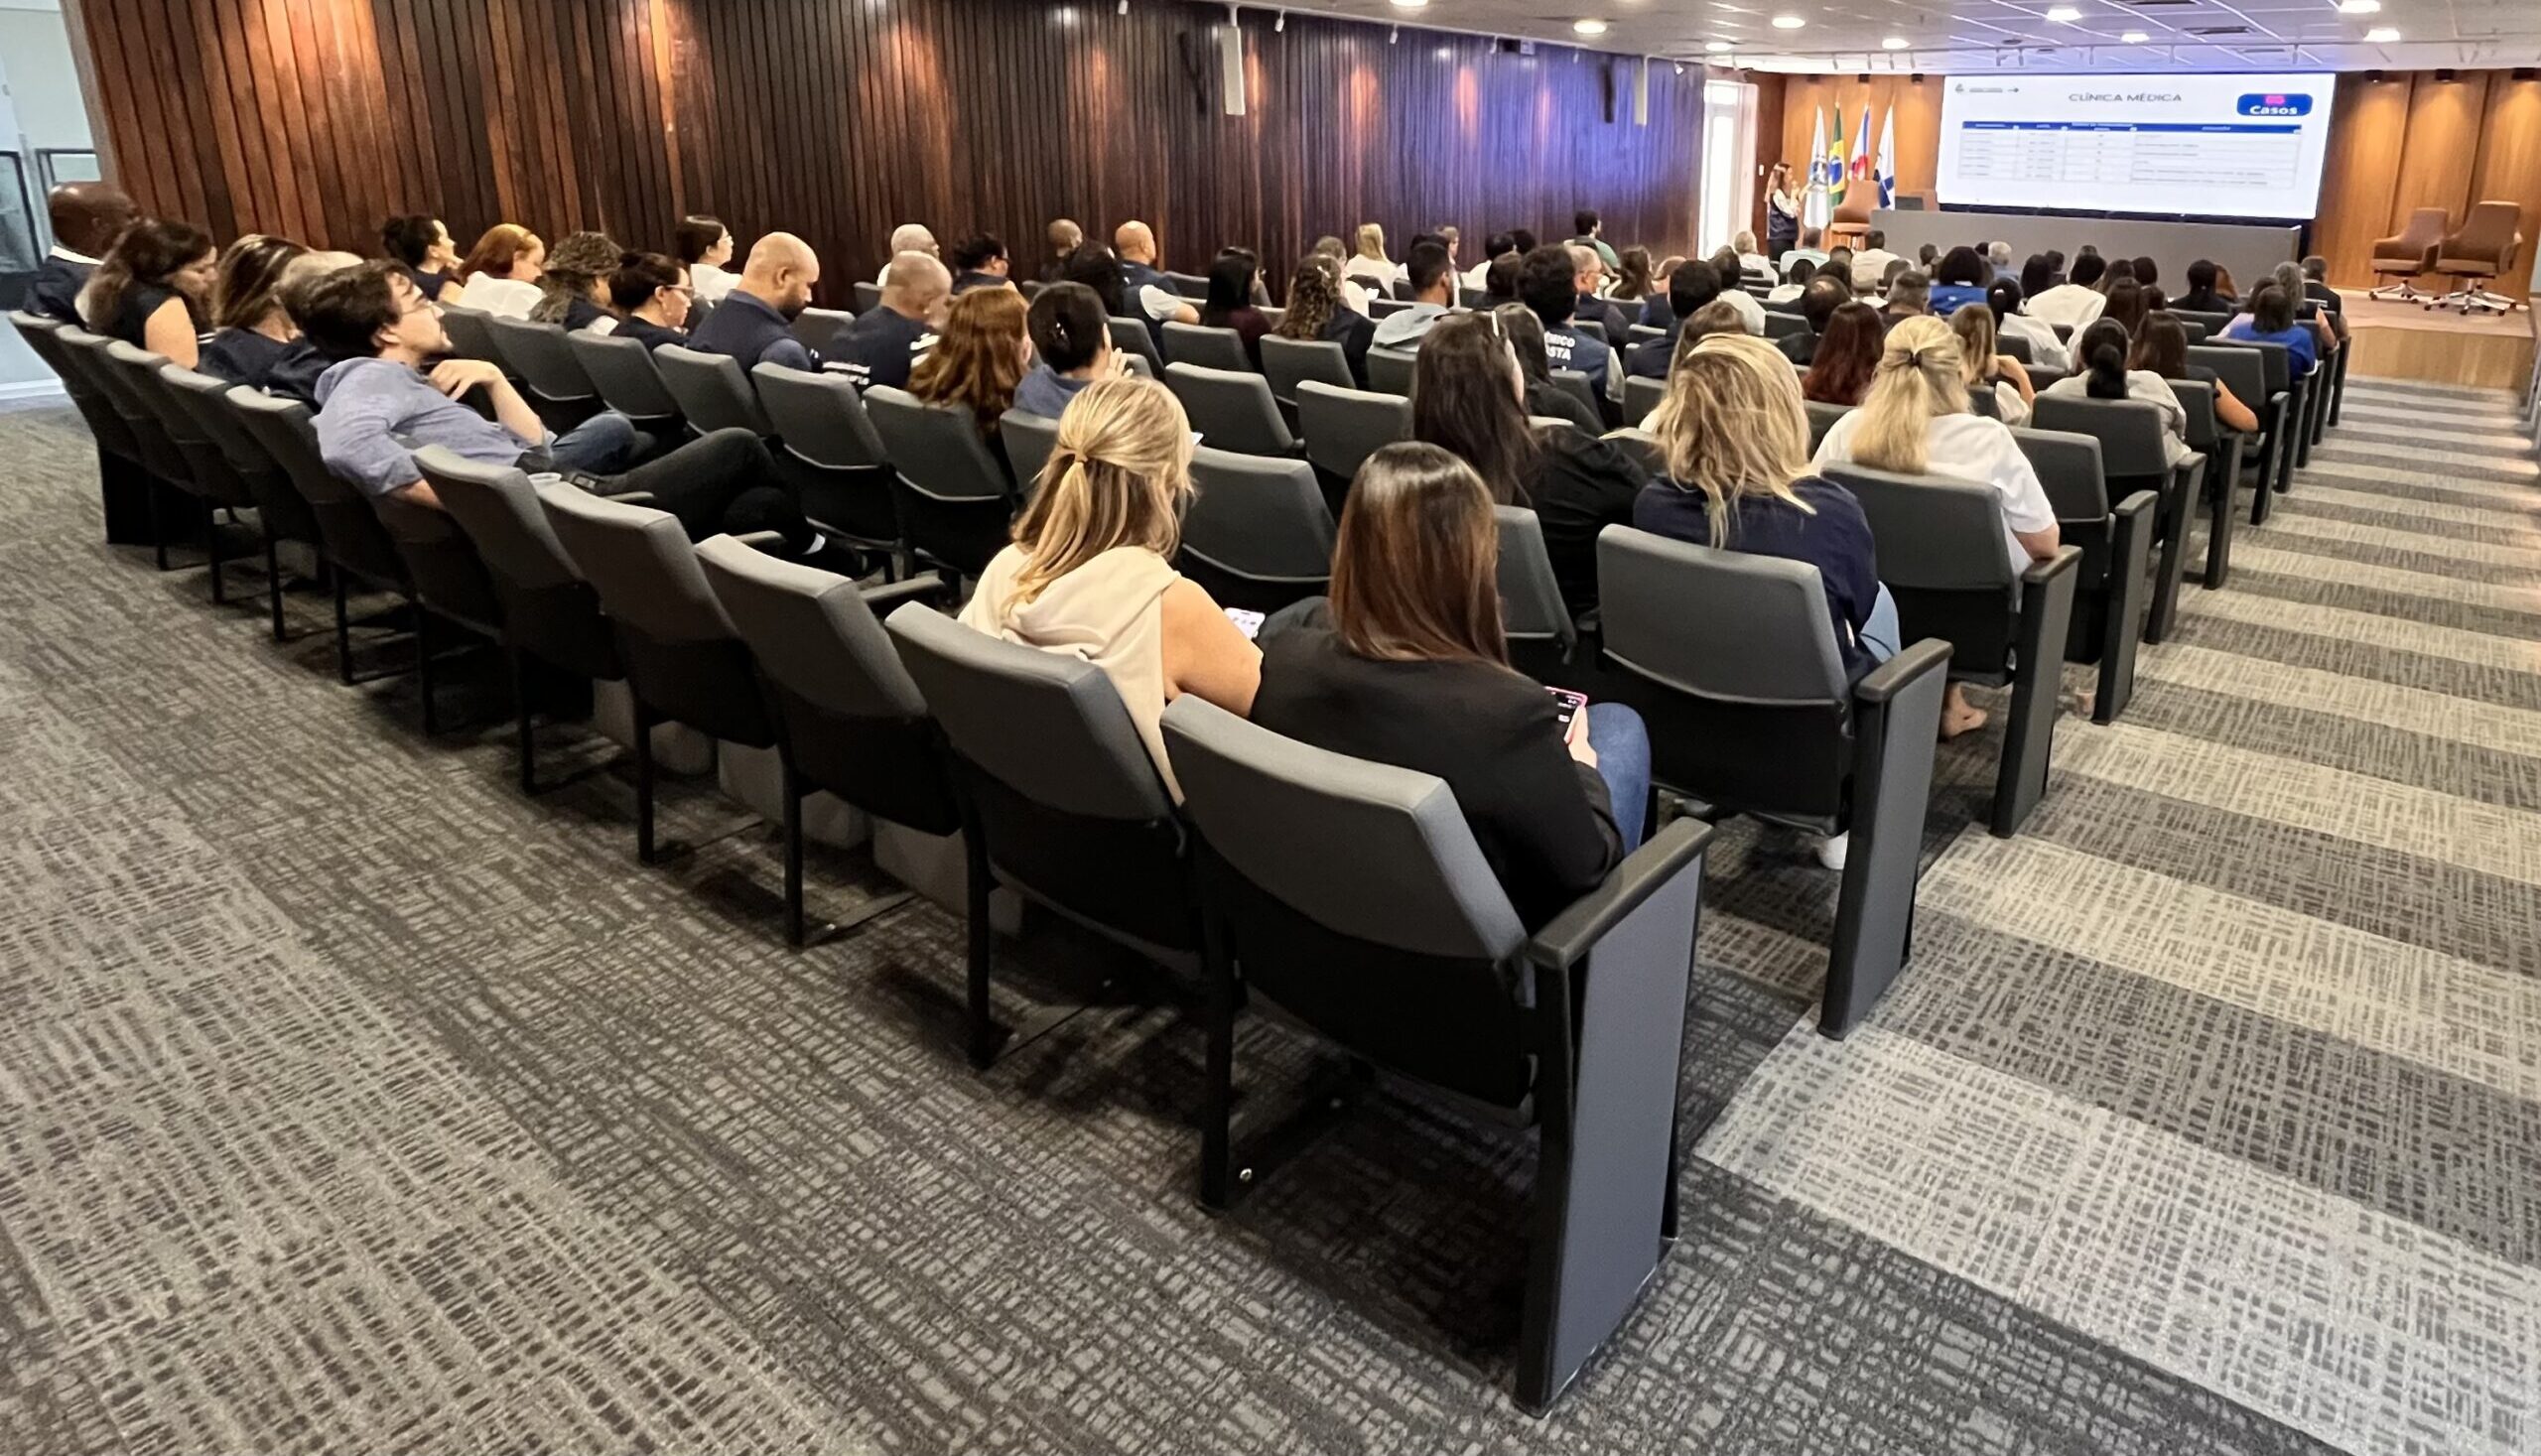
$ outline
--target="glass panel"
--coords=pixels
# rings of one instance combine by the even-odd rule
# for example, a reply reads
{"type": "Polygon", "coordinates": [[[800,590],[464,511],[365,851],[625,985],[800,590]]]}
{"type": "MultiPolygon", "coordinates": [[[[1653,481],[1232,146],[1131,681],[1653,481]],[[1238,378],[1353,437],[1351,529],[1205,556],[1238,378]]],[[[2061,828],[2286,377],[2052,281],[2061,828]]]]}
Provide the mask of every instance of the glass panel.
{"type": "Polygon", "coordinates": [[[88,150],[47,149],[37,153],[44,188],[49,191],[51,187],[66,182],[103,180],[97,153],[88,150]]]}

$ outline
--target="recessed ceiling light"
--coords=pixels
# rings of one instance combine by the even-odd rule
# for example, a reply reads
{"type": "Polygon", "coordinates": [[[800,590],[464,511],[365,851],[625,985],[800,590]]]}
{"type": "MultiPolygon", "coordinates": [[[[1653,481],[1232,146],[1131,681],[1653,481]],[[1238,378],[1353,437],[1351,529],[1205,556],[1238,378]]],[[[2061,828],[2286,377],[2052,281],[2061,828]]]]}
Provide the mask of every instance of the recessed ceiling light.
{"type": "Polygon", "coordinates": [[[1906,49],[1910,43],[1903,37],[1891,36],[1883,39],[1882,48],[1888,51],[1897,51],[1906,49]]]}
{"type": "Polygon", "coordinates": [[[2380,0],[2341,0],[2338,7],[2340,13],[2351,15],[2363,15],[2377,13],[2381,8],[2380,0]]]}
{"type": "Polygon", "coordinates": [[[2376,27],[2366,33],[2365,40],[2372,44],[2389,44],[2399,41],[2401,33],[2394,27],[2376,27]]]}
{"type": "Polygon", "coordinates": [[[2045,12],[2045,17],[2049,22],[2070,24],[2079,19],[2080,13],[2076,7],[2069,5],[2054,5],[2045,12]]]}
{"type": "Polygon", "coordinates": [[[1775,29],[1790,31],[1803,28],[1806,23],[1804,18],[1796,15],[1785,14],[1774,16],[1771,23],[1775,29]]]}
{"type": "Polygon", "coordinates": [[[1716,54],[1728,52],[1731,48],[1729,42],[1718,40],[1714,40],[1706,43],[1705,49],[1707,53],[1716,54]]]}
{"type": "Polygon", "coordinates": [[[1605,34],[1608,28],[1607,22],[1601,19],[1591,18],[1581,18],[1573,22],[1572,29],[1577,35],[1593,37],[1605,34]]]}
{"type": "Polygon", "coordinates": [[[2120,38],[2122,44],[2131,45],[2142,45],[2150,40],[2148,33],[2137,31],[2127,31],[2120,38]]]}
{"type": "Polygon", "coordinates": [[[1406,9],[1417,9],[1425,7],[1429,0],[1390,0],[1396,8],[1406,9]]]}

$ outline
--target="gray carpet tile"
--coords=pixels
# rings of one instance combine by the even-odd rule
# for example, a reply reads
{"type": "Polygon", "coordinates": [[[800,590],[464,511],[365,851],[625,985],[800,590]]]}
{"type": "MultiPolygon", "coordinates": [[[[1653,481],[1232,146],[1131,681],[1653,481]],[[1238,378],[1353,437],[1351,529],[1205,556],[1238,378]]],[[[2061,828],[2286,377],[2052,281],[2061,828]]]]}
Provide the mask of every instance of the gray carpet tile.
{"type": "MultiPolygon", "coordinates": [[[[294,642],[267,642],[254,602],[213,608],[202,580],[100,545],[85,434],[67,410],[0,417],[14,475],[0,495],[0,865],[23,905],[1,931],[0,1156],[0,1450],[1344,1450],[2079,1453],[2520,1450],[2539,1443],[2527,1316],[2541,1216],[2533,1122],[2541,1102],[2541,739],[2540,588],[2514,570],[2541,511],[2527,458],[2410,460],[2404,425],[2424,405],[2478,433],[2510,429],[2501,396],[2355,387],[2357,432],[2314,454],[2275,529],[2250,530],[2229,592],[2187,591],[2175,644],[2146,649],[2141,696],[2119,728],[2063,720],[2054,789],[2019,841],[1984,836],[2000,725],[1939,750],[1916,964],[1867,1027],[1839,1045],[1812,1031],[1836,887],[1798,834],[1733,823],[1716,840],[1686,1046],[1684,1233],[1630,1324],[1545,1422],[1507,1404],[1532,1143],[1405,1091],[1380,1087],[1215,1219],[1192,1202],[1200,1042],[1190,1019],[1119,954],[1045,926],[1001,945],[1000,1013],[1021,1036],[986,1075],[957,1052],[962,925],[920,900],[798,955],[781,944],[774,844],[707,780],[667,789],[664,831],[696,849],[654,870],[633,863],[629,784],[611,746],[569,722],[541,731],[561,789],[516,793],[496,670],[463,671],[444,708],[475,725],[426,742],[410,677],[337,687],[321,596],[293,597],[294,642]]],[[[1268,1122],[1325,1087],[1331,1059],[1290,1032],[1253,1023],[1239,1042],[1241,1116],[1268,1122]]],[[[814,855],[814,913],[846,916],[891,885],[861,851],[814,855]]],[[[364,664],[392,670],[410,653],[369,597],[364,664]]]]}

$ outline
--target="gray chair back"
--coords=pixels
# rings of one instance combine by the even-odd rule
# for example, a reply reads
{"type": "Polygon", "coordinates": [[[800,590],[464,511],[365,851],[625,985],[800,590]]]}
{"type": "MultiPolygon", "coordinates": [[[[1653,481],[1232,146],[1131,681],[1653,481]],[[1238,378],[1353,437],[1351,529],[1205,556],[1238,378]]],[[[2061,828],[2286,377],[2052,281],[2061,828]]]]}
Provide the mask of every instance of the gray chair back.
{"type": "Polygon", "coordinates": [[[1627,345],[1635,345],[1667,336],[1667,329],[1643,324],[1631,324],[1627,330],[1627,345]]]}
{"type": "Polygon", "coordinates": [[[2220,445],[2220,430],[2215,408],[2214,386],[2203,380],[2177,379],[2169,382],[2186,415],[2185,440],[2190,447],[2202,452],[2211,452],[2220,445]]]}
{"type": "Polygon", "coordinates": [[[2279,342],[2251,339],[2226,339],[2218,346],[2253,351],[2261,356],[2268,394],[2290,392],[2297,382],[2289,346],[2279,342]]]}
{"type": "Polygon", "coordinates": [[[2026,336],[1998,331],[1995,342],[1996,351],[2025,365],[2035,362],[2032,341],[2026,336]]]}
{"type": "Polygon", "coordinates": [[[855,315],[846,311],[807,307],[791,322],[791,331],[795,337],[816,353],[826,352],[832,347],[838,334],[854,321],[855,315]]]}
{"type": "Polygon", "coordinates": [[[1873,530],[1882,580],[1897,601],[1903,630],[1908,638],[1938,637],[1953,644],[1954,675],[1996,682],[2005,680],[2021,602],[2021,579],[2007,558],[2000,500],[1990,484],[1932,475],[1905,475],[1848,463],[1827,466],[1820,473],[1852,490],[1873,530]]]}
{"type": "Polygon", "coordinates": [[[62,335],[67,325],[21,310],[11,312],[10,321],[30,348],[59,376],[67,395],[81,413],[101,448],[112,454],[130,454],[128,430],[107,399],[90,378],[87,370],[73,361],[62,335]]]}
{"type": "Polygon", "coordinates": [[[798,483],[805,515],[860,545],[879,549],[896,548],[901,536],[885,451],[857,391],[845,377],[824,371],[804,371],[762,362],[750,371],[758,400],[780,442],[779,463],[798,483]]]}
{"type": "Polygon", "coordinates": [[[1005,544],[1016,495],[1004,469],[987,448],[970,410],[956,405],[926,405],[903,390],[880,385],[865,391],[864,404],[893,468],[902,526],[911,547],[961,576],[978,576],[1005,544]]]}
{"type": "Polygon", "coordinates": [[[1412,392],[1417,357],[1412,350],[1371,347],[1365,355],[1369,391],[1407,396],[1412,392]]]}
{"type": "Polygon", "coordinates": [[[2210,336],[2213,331],[2205,324],[2199,321],[2182,318],[2178,320],[2189,343],[2194,344],[2202,342],[2210,336]]]}
{"type": "Polygon", "coordinates": [[[1609,343],[1603,323],[1597,320],[1575,317],[1562,327],[1584,337],[1597,342],[1609,343]]]}
{"type": "Polygon", "coordinates": [[[2104,524],[2111,509],[2100,441],[2091,434],[2035,426],[2010,431],[2038,477],[2061,523],[2104,524]]]}
{"type": "Polygon", "coordinates": [[[1298,384],[1310,380],[1338,389],[1353,389],[1357,386],[1348,364],[1346,352],[1341,343],[1325,340],[1297,340],[1267,333],[1261,340],[1263,371],[1276,400],[1285,405],[1295,406],[1298,384]]]}
{"type": "Polygon", "coordinates": [[[565,342],[605,405],[639,422],[665,422],[679,419],[678,403],[665,386],[648,349],[636,338],[592,333],[589,330],[567,333],[565,342]]]}
{"type": "Polygon", "coordinates": [[[1812,451],[1821,445],[1827,432],[1851,407],[1835,403],[1811,400],[1805,402],[1810,433],[1810,443],[1812,451]]]}
{"type": "Polygon", "coordinates": [[[1796,314],[1767,310],[1764,314],[1764,336],[1771,339],[1794,335],[1804,335],[1812,332],[1806,317],[1796,314]]]}
{"type": "Polygon", "coordinates": [[[449,514],[473,543],[501,605],[505,644],[564,671],[597,680],[617,680],[623,673],[612,634],[601,612],[598,595],[583,579],[555,531],[529,477],[516,467],[471,463],[437,445],[416,452],[417,464],[449,514]]]}
{"type": "Polygon", "coordinates": [[[729,428],[746,429],[764,438],[775,433],[737,358],[667,344],[651,352],[663,384],[692,429],[702,434],[729,428]]]}
{"type": "Polygon", "coordinates": [[[492,317],[485,321],[509,373],[519,377],[532,395],[551,404],[597,401],[600,393],[569,344],[567,331],[559,325],[505,317],[492,317]]]}
{"type": "Polygon", "coordinates": [[[328,560],[373,586],[402,591],[407,587],[405,565],[363,494],[330,470],[319,452],[311,411],[296,401],[264,395],[246,386],[234,386],[225,397],[251,433],[281,466],[292,485],[312,510],[328,560]]]}
{"type": "Polygon", "coordinates": [[[490,326],[493,316],[472,308],[447,304],[441,306],[441,321],[456,356],[495,363],[509,373],[513,368],[499,345],[490,326]]]}
{"type": "Polygon", "coordinates": [[[1211,369],[1235,371],[1252,371],[1253,364],[1240,333],[1231,329],[1167,322],[1162,327],[1164,354],[1171,363],[1189,364],[1211,369]]]}
{"type": "Polygon", "coordinates": [[[1636,425],[1646,419],[1665,400],[1666,380],[1635,376],[1625,379],[1624,416],[1627,424],[1636,425]]]}
{"type": "Polygon", "coordinates": [[[1209,280],[1203,276],[1167,271],[1162,275],[1167,287],[1183,298],[1193,300],[1206,300],[1209,292],[1209,280]]]}
{"type": "Polygon", "coordinates": [[[1603,419],[1603,406],[1592,383],[1584,372],[1570,369],[1554,369],[1550,371],[1550,382],[1568,393],[1582,404],[1592,417],[1603,419]]]}
{"type": "Polygon", "coordinates": [[[2212,369],[2223,386],[2264,420],[2269,393],[2264,359],[2257,351],[2228,344],[2194,344],[2188,350],[2188,362],[2212,369]]]}
{"type": "Polygon", "coordinates": [[[1604,651],[1637,672],[1692,696],[1757,706],[1840,706],[1850,691],[1815,567],[1776,557],[1713,549],[1619,525],[1600,533],[1598,544],[1599,599],[1604,651]]]}
{"type": "Polygon", "coordinates": [[[1159,355],[1154,336],[1141,320],[1114,317],[1109,321],[1114,346],[1144,362],[1148,367],[1150,377],[1161,377],[1164,361],[1159,355]]]}
{"type": "Polygon", "coordinates": [[[1409,302],[1398,299],[1372,296],[1369,302],[1368,316],[1373,320],[1381,321],[1390,316],[1409,310],[1413,306],[1409,302]]]}
{"type": "Polygon", "coordinates": [[[858,316],[869,313],[880,305],[882,289],[878,283],[860,281],[853,284],[852,293],[854,303],[852,312],[858,316]]]}
{"type": "Polygon", "coordinates": [[[1178,362],[1166,366],[1164,381],[1181,402],[1193,428],[1202,434],[1203,443],[1217,449],[1252,455],[1281,457],[1294,453],[1295,442],[1264,377],[1247,369],[1216,369],[1178,362]]]}
{"type": "Polygon", "coordinates": [[[194,463],[168,426],[174,408],[157,382],[157,369],[168,361],[164,357],[121,340],[82,333],[71,340],[91,362],[92,377],[130,428],[152,472],[170,484],[197,494],[201,490],[195,478],[194,463]]]}
{"type": "Polygon", "coordinates": [[[1530,508],[1502,505],[1494,507],[1499,530],[1498,585],[1512,664],[1540,681],[1552,681],[1561,676],[1577,645],[1578,633],[1553,573],[1538,516],[1530,508]]]}
{"type": "Polygon", "coordinates": [[[1298,384],[1299,431],[1304,437],[1306,458],[1319,469],[1345,483],[1354,478],[1361,463],[1384,445],[1411,438],[1409,399],[1400,396],[1341,388],[1309,380],[1298,384]]]}
{"type": "Polygon", "coordinates": [[[2032,428],[2091,436],[2100,443],[2104,475],[2114,481],[2152,481],[2156,488],[2168,480],[2170,469],[2164,419],[2158,406],[2149,402],[2043,395],[2034,403],[2032,428]]]}
{"type": "Polygon", "coordinates": [[[1195,452],[1191,469],[1195,492],[1181,528],[1181,566],[1222,604],[1269,612],[1324,591],[1329,582],[1335,525],[1310,463],[1294,458],[1275,460],[1204,447],[1195,452]]]}
{"type": "Polygon", "coordinates": [[[2198,324],[2205,328],[2208,335],[2220,333],[2230,321],[2231,316],[2223,313],[2187,311],[2174,308],[2169,312],[2184,324],[2198,324]]]}
{"type": "Polygon", "coordinates": [[[1058,427],[1057,420],[1010,408],[1001,417],[999,431],[1019,493],[1027,496],[1036,488],[1044,468],[1056,446],[1058,427]]]}

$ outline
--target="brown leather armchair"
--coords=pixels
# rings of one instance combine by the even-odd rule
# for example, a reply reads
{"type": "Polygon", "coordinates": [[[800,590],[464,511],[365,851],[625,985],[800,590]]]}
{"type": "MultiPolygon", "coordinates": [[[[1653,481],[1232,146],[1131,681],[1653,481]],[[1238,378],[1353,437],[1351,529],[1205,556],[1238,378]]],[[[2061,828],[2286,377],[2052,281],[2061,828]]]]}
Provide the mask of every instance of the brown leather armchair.
{"type": "Polygon", "coordinates": [[[1824,235],[1824,245],[1829,248],[1840,245],[1859,248],[1870,229],[1870,218],[1875,204],[1876,187],[1856,181],[1848,188],[1845,199],[1835,205],[1824,235]]]}
{"type": "Polygon", "coordinates": [[[2441,240],[2435,270],[2454,278],[2460,286],[2428,307],[2457,307],[2464,315],[2477,311],[2504,313],[2524,306],[2523,301],[2488,290],[2484,285],[2510,272],[2521,249],[2520,205],[2510,200],[2482,200],[2472,205],[2462,228],[2441,240]]]}
{"type": "Polygon", "coordinates": [[[2432,297],[2415,288],[2414,279],[2434,270],[2449,218],[2443,207],[2419,207],[2412,210],[2407,224],[2398,235],[2377,239],[2372,245],[2371,270],[2378,280],[2398,276],[2398,284],[2382,283],[2368,292],[2368,297],[2376,300],[2419,301],[2432,297]]]}

